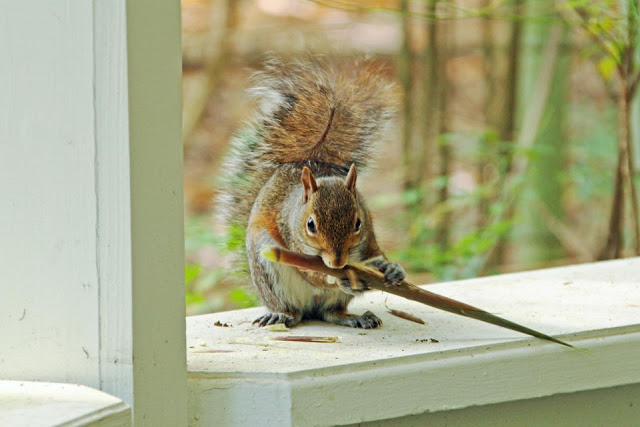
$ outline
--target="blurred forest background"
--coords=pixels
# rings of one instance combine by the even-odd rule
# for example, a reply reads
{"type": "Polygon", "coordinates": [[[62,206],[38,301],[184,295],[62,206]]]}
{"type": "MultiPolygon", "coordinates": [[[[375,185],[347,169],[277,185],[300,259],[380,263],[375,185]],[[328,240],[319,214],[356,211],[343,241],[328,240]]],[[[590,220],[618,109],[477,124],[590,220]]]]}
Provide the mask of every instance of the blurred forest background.
{"type": "Polygon", "coordinates": [[[393,260],[403,264],[416,284],[628,256],[640,255],[640,234],[637,187],[640,181],[637,169],[640,159],[640,107],[636,91],[640,77],[640,46],[638,0],[343,0],[182,0],[183,60],[187,312],[191,314],[247,307],[258,303],[247,279],[230,274],[228,250],[212,216],[219,167],[230,137],[252,113],[253,103],[246,93],[250,77],[269,53],[290,60],[312,53],[329,55],[344,62],[364,53],[375,57],[396,81],[401,95],[397,126],[385,147],[378,169],[362,177],[358,183],[376,217],[376,228],[381,244],[393,260]]]}

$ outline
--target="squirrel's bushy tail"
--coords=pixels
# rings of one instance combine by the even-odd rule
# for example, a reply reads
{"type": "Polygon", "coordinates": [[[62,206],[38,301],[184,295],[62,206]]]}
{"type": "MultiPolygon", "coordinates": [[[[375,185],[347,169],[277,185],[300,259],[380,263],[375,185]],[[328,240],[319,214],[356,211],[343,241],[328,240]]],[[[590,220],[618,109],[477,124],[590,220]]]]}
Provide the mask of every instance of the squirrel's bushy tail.
{"type": "Polygon", "coordinates": [[[393,85],[386,79],[380,67],[369,59],[337,65],[319,57],[312,57],[303,62],[284,63],[277,60],[267,61],[264,70],[253,75],[255,83],[250,92],[257,99],[259,107],[256,117],[242,130],[236,134],[231,142],[231,151],[226,160],[218,211],[220,218],[228,224],[246,225],[252,205],[260,189],[272,174],[278,164],[311,161],[327,163],[346,168],[354,162],[359,169],[366,168],[375,152],[375,143],[382,139],[391,121],[395,108],[393,85]]]}

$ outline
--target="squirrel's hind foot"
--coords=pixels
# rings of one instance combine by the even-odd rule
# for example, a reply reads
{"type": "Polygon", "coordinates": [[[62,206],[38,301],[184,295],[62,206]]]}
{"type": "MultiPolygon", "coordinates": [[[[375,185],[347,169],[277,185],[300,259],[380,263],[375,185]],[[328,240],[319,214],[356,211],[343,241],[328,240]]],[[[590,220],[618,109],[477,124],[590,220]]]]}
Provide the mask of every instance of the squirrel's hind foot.
{"type": "Polygon", "coordinates": [[[340,325],[357,328],[372,329],[376,328],[382,325],[382,321],[372,312],[368,311],[359,316],[354,315],[343,312],[328,312],[324,314],[323,319],[328,322],[340,325]]]}
{"type": "Polygon", "coordinates": [[[273,313],[269,312],[252,321],[252,323],[262,327],[279,323],[281,323],[288,327],[294,326],[300,322],[302,318],[301,314],[293,315],[289,313],[273,313]]]}

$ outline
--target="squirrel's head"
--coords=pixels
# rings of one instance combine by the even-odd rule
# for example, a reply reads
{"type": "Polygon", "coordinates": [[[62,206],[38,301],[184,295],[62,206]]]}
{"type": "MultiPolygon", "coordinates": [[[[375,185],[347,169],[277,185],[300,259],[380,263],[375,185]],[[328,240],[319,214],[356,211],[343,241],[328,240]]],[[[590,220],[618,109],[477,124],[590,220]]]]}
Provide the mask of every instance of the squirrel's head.
{"type": "Polygon", "coordinates": [[[299,225],[305,244],[310,252],[320,255],[326,265],[332,268],[341,268],[345,266],[349,257],[360,244],[365,226],[365,213],[362,209],[356,189],[357,174],[355,165],[352,165],[345,179],[338,177],[324,177],[316,180],[310,169],[305,166],[302,171],[301,178],[303,189],[303,211],[299,219],[299,225]]]}

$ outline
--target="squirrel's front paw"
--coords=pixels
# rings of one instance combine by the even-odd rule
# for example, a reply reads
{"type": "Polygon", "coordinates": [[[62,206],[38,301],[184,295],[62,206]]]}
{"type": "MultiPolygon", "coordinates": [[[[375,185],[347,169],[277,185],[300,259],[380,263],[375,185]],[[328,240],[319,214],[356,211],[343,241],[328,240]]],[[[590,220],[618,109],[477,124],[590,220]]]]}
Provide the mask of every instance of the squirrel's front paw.
{"type": "Polygon", "coordinates": [[[384,274],[386,284],[396,284],[402,281],[406,276],[404,269],[398,264],[394,262],[389,262],[383,259],[373,260],[373,265],[380,271],[384,274]]]}
{"type": "Polygon", "coordinates": [[[385,278],[386,282],[394,283],[398,283],[402,281],[406,276],[404,269],[399,264],[391,262],[391,263],[386,264],[386,269],[384,270],[385,278]]]}

